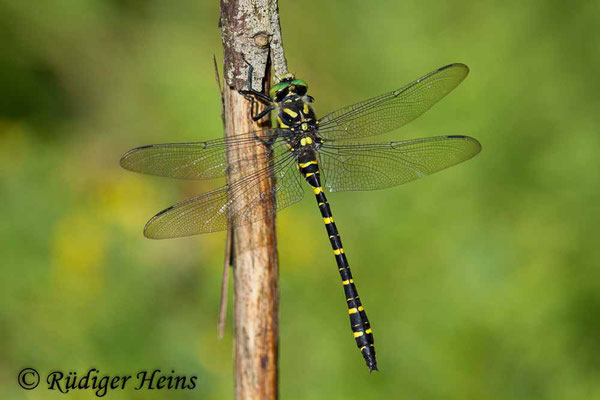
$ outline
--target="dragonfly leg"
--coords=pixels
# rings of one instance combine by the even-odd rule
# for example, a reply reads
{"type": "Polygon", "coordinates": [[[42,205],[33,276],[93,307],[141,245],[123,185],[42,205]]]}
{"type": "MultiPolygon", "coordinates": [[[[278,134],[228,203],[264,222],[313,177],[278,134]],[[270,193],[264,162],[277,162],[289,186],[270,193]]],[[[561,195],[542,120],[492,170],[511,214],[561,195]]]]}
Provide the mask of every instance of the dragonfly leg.
{"type": "Polygon", "coordinates": [[[243,60],[248,66],[248,76],[247,81],[248,85],[246,90],[240,90],[239,93],[243,95],[247,99],[251,100],[251,116],[253,121],[257,121],[265,117],[268,113],[276,108],[273,104],[273,102],[270,97],[252,88],[252,82],[253,66],[242,56],[243,60]],[[269,106],[266,109],[259,113],[255,113],[255,106],[257,100],[269,106]]]}
{"type": "MultiPolygon", "coordinates": [[[[257,121],[261,119],[267,115],[267,114],[273,110],[274,110],[278,107],[272,106],[270,106],[266,108],[266,109],[259,113],[251,116],[253,120],[253,121],[257,121]]],[[[254,103],[254,98],[252,98],[252,103],[251,107],[253,107],[254,103]]]]}
{"type": "Polygon", "coordinates": [[[265,103],[266,104],[272,104],[272,99],[265,94],[259,91],[253,89],[252,84],[253,67],[242,55],[242,58],[248,66],[248,76],[247,81],[248,85],[246,90],[240,90],[239,93],[246,96],[248,95],[255,96],[251,99],[256,99],[265,103]]]}
{"type": "Polygon", "coordinates": [[[266,139],[264,138],[259,137],[256,133],[254,135],[255,139],[256,139],[262,144],[270,148],[277,138],[279,134],[277,131],[275,134],[271,135],[267,138],[266,139]]]}

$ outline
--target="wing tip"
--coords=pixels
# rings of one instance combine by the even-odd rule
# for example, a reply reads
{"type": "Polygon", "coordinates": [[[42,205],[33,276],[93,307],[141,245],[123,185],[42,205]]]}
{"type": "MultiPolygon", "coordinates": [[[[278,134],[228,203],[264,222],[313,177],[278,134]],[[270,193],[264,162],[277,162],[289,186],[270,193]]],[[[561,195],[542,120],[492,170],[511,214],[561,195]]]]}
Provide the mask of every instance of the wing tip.
{"type": "Polygon", "coordinates": [[[473,144],[473,151],[471,157],[471,158],[480,153],[482,149],[482,146],[480,142],[476,139],[472,137],[464,135],[446,135],[445,137],[449,139],[458,139],[465,140],[473,144]]]}
{"type": "Polygon", "coordinates": [[[465,136],[465,140],[466,139],[471,142],[474,146],[474,150],[473,155],[474,156],[480,153],[482,149],[482,145],[481,144],[478,140],[474,138],[469,136],[465,136]]]}
{"type": "Polygon", "coordinates": [[[456,74],[458,71],[459,79],[457,85],[465,79],[468,75],[470,71],[469,67],[466,64],[462,63],[452,63],[447,65],[440,68],[433,73],[431,74],[435,74],[448,70],[453,70],[456,74]]]}
{"type": "Polygon", "coordinates": [[[155,236],[150,235],[145,229],[143,233],[145,238],[153,240],[159,240],[166,239],[166,238],[155,236]]]}
{"type": "Polygon", "coordinates": [[[468,138],[476,145],[476,153],[475,151],[474,155],[479,154],[482,150],[482,146],[480,142],[476,139],[471,137],[468,138]]]}
{"type": "Polygon", "coordinates": [[[121,167],[125,169],[130,171],[137,172],[134,168],[133,170],[133,165],[128,163],[132,155],[140,151],[145,149],[154,147],[154,145],[143,145],[145,146],[140,146],[132,149],[123,154],[120,159],[119,163],[121,167]]]}
{"type": "Polygon", "coordinates": [[[143,232],[144,237],[154,240],[163,239],[166,237],[162,237],[154,232],[153,231],[151,224],[156,216],[154,217],[153,217],[148,221],[144,227],[143,232]]]}
{"type": "Polygon", "coordinates": [[[174,236],[165,236],[160,234],[160,230],[156,231],[153,227],[155,222],[164,214],[170,210],[171,210],[175,207],[171,206],[154,215],[146,224],[144,227],[143,233],[146,238],[155,240],[160,239],[164,239],[169,238],[174,236]]]}
{"type": "Polygon", "coordinates": [[[458,62],[456,63],[452,63],[440,68],[440,71],[452,68],[461,69],[465,71],[465,75],[467,75],[470,71],[470,69],[466,64],[458,62]]]}

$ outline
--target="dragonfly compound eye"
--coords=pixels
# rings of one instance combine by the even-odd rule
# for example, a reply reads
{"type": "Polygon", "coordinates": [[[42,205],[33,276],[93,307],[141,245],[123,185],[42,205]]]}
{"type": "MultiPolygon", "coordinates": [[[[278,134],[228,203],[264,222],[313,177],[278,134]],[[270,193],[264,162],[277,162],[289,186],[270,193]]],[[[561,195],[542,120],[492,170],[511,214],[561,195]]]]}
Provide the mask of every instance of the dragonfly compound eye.
{"type": "Polygon", "coordinates": [[[288,93],[290,84],[289,82],[281,82],[272,86],[270,90],[270,97],[276,101],[278,101],[285,97],[288,93]]]}
{"type": "Polygon", "coordinates": [[[291,91],[301,96],[305,95],[307,91],[308,87],[307,83],[305,81],[298,79],[294,79],[291,83],[291,87],[290,91],[291,91]]]}

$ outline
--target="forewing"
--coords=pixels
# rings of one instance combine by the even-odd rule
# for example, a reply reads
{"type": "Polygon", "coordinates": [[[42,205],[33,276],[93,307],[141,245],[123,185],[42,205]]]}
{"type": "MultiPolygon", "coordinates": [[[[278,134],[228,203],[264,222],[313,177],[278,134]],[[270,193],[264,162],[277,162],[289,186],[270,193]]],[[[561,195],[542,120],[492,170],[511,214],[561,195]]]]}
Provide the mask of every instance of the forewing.
{"type": "Polygon", "coordinates": [[[386,143],[364,144],[347,144],[341,145],[324,143],[319,152],[324,176],[324,186],[331,191],[375,190],[403,184],[468,160],[480,152],[482,146],[476,139],[466,136],[457,136],[442,136],[386,143]]]}
{"type": "MultiPolygon", "coordinates": [[[[268,143],[274,139],[277,133],[277,129],[269,129],[234,136],[230,138],[222,138],[204,142],[156,144],[134,148],[123,155],[120,161],[121,166],[128,170],[151,175],[183,179],[211,179],[225,176],[228,163],[226,161],[226,148],[232,149],[234,153],[248,154],[242,149],[246,147],[254,146],[258,143],[268,143]]],[[[263,157],[268,153],[261,153],[260,159],[248,160],[230,160],[231,164],[241,162],[264,162],[263,157]]]]}
{"type": "Polygon", "coordinates": [[[343,140],[378,135],[400,127],[417,118],[450,92],[467,76],[469,70],[466,65],[457,63],[448,65],[432,72],[420,78],[404,87],[382,95],[351,105],[328,114],[319,120],[319,133],[322,137],[332,140],[343,140]]]}
{"type": "Polygon", "coordinates": [[[153,217],[146,225],[144,232],[146,237],[154,239],[162,239],[186,236],[223,230],[227,229],[228,223],[232,226],[240,226],[259,220],[301,200],[303,192],[295,165],[295,157],[290,153],[286,153],[277,158],[275,162],[270,166],[247,175],[232,183],[210,192],[192,198],[174,205],[162,211],[153,217]],[[270,208],[272,196],[275,196],[275,207],[270,208]],[[267,184],[272,175],[276,181],[271,185],[267,184]]]}

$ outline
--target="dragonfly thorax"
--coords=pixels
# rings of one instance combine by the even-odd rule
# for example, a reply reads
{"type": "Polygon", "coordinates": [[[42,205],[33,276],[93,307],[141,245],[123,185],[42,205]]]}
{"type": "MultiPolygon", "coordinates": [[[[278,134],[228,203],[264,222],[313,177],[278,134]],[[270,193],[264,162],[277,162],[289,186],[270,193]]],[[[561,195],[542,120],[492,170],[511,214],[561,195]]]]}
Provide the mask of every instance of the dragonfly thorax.
{"type": "Polygon", "coordinates": [[[279,127],[290,130],[295,132],[300,131],[309,131],[316,130],[318,123],[314,111],[310,105],[307,96],[291,95],[285,98],[281,101],[277,103],[277,120],[279,127]]]}
{"type": "Polygon", "coordinates": [[[284,135],[286,141],[289,149],[298,155],[309,152],[314,152],[315,150],[319,150],[323,142],[323,141],[316,131],[304,131],[295,133],[289,132],[288,135],[284,135]]]}
{"type": "Polygon", "coordinates": [[[286,97],[277,103],[277,118],[278,126],[284,131],[283,135],[286,139],[290,150],[302,153],[306,151],[310,151],[321,148],[322,140],[317,131],[318,123],[314,111],[310,105],[306,95],[302,96],[293,94],[286,97]]]}

